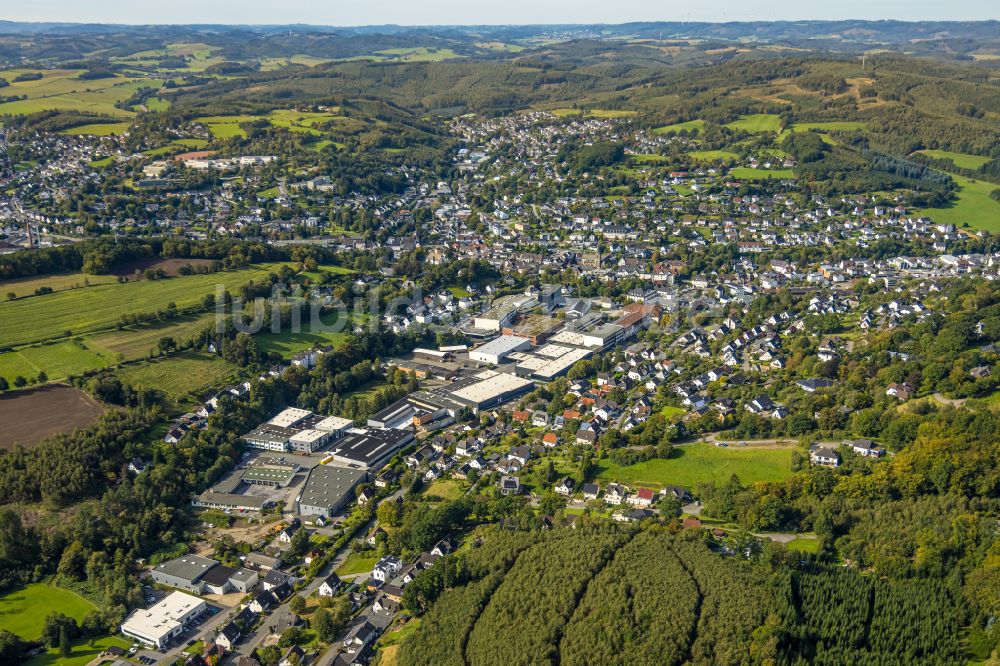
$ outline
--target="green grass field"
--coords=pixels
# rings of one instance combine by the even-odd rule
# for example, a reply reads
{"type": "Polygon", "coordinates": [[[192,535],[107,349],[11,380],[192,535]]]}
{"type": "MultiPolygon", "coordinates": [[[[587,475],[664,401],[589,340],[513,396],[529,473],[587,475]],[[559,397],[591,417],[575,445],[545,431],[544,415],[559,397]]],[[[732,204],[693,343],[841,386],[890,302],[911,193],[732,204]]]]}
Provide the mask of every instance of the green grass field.
{"type": "Polygon", "coordinates": [[[119,353],[122,360],[132,360],[144,357],[155,348],[162,337],[171,337],[179,343],[191,338],[212,324],[215,319],[215,312],[203,312],[178,317],[168,321],[139,325],[125,329],[111,331],[87,337],[85,341],[88,346],[115,358],[119,353]]]}
{"type": "Polygon", "coordinates": [[[956,224],[960,228],[966,223],[972,228],[985,230],[995,233],[1000,232],[1000,202],[990,197],[992,190],[1000,189],[1000,185],[983,181],[975,180],[952,174],[952,177],[959,186],[958,199],[943,207],[916,211],[916,215],[929,217],[936,222],[956,224]]]}
{"type": "Polygon", "coordinates": [[[366,553],[355,553],[348,556],[342,564],[336,569],[336,573],[340,576],[358,574],[370,571],[378,561],[380,557],[366,553]]]}
{"type": "Polygon", "coordinates": [[[399,650],[403,641],[415,632],[420,622],[420,618],[415,618],[410,620],[400,628],[389,632],[380,639],[377,646],[378,650],[378,662],[379,666],[393,666],[397,663],[399,650]]]}
{"type": "Polygon", "coordinates": [[[116,636],[108,636],[91,640],[73,642],[72,651],[69,657],[61,657],[58,647],[52,648],[24,662],[24,666],[84,666],[96,658],[108,647],[115,646],[126,649],[132,646],[130,642],[116,636]]]}
{"type": "Polygon", "coordinates": [[[577,115],[582,115],[586,117],[599,118],[609,118],[613,119],[618,118],[632,117],[636,115],[637,111],[629,110],[601,109],[591,109],[557,108],[549,111],[558,117],[565,117],[577,115]]]}
{"type": "Polygon", "coordinates": [[[207,353],[190,351],[181,353],[159,361],[127,366],[119,369],[117,373],[123,381],[139,388],[148,388],[160,390],[171,400],[178,403],[197,397],[206,390],[227,383],[236,376],[236,367],[216,356],[207,353]]]}
{"type": "Polygon", "coordinates": [[[171,105],[171,101],[168,99],[164,99],[156,97],[153,97],[145,101],[145,105],[148,110],[152,112],[162,112],[168,110],[171,105]]]}
{"type": "Polygon", "coordinates": [[[699,133],[704,130],[706,122],[702,119],[693,119],[693,120],[655,128],[651,132],[658,134],[665,134],[671,132],[678,132],[685,130],[689,132],[699,133]]]}
{"type": "Polygon", "coordinates": [[[351,119],[339,114],[337,108],[327,112],[301,112],[293,110],[276,110],[267,115],[204,116],[194,120],[206,125],[216,138],[222,139],[246,135],[239,125],[243,123],[265,120],[273,127],[280,127],[295,132],[312,134],[314,136],[322,136],[325,132],[313,126],[333,122],[341,124],[350,123],[351,119]]]}
{"type": "Polygon", "coordinates": [[[674,419],[682,416],[687,413],[685,409],[668,405],[663,406],[659,412],[667,419],[674,419]]]}
{"type": "Polygon", "coordinates": [[[855,131],[863,131],[867,129],[867,124],[860,121],[828,121],[826,122],[819,122],[795,123],[790,127],[791,131],[807,131],[811,130],[826,131],[840,131],[844,132],[855,131]]]}
{"type": "Polygon", "coordinates": [[[688,155],[694,159],[700,161],[718,161],[730,159],[734,160],[739,158],[737,154],[730,151],[722,150],[707,150],[703,151],[691,151],[688,155]]]}
{"type": "Polygon", "coordinates": [[[63,130],[59,133],[69,135],[87,135],[102,136],[119,135],[124,133],[131,127],[130,123],[120,122],[122,123],[99,123],[82,125],[63,130]]]}
{"type": "Polygon", "coordinates": [[[592,109],[587,112],[587,115],[591,117],[602,118],[608,118],[613,119],[620,118],[633,117],[637,115],[637,112],[633,110],[615,109],[592,109]]]}
{"type": "Polygon", "coordinates": [[[933,158],[950,160],[956,166],[960,168],[974,170],[989,162],[990,158],[982,156],[941,150],[923,150],[919,152],[933,158]]]}
{"type": "Polygon", "coordinates": [[[301,282],[303,278],[307,278],[312,281],[315,282],[321,279],[323,273],[329,273],[335,275],[348,275],[353,273],[353,270],[342,266],[327,264],[318,266],[316,271],[303,270],[297,274],[296,278],[301,282]]]}
{"type": "Polygon", "coordinates": [[[32,296],[37,288],[47,287],[55,291],[60,291],[79,288],[101,284],[108,284],[115,283],[118,279],[113,275],[88,275],[81,273],[68,273],[16,279],[12,280],[0,281],[0,296],[6,300],[8,293],[13,293],[18,297],[32,296]]]}
{"type": "Polygon", "coordinates": [[[771,132],[778,133],[781,129],[781,121],[780,116],[772,114],[752,114],[740,116],[739,120],[724,125],[731,129],[754,133],[771,132]]]}
{"type": "Polygon", "coordinates": [[[154,157],[184,153],[193,150],[204,149],[208,144],[208,140],[200,139],[188,138],[190,139],[179,139],[171,142],[165,145],[144,151],[143,154],[147,156],[154,157]]]}
{"type": "Polygon", "coordinates": [[[793,169],[755,169],[747,167],[738,167],[730,170],[729,175],[734,178],[744,180],[790,179],[795,177],[793,169]]]}
{"type": "Polygon", "coordinates": [[[262,119],[262,116],[208,116],[195,118],[195,122],[205,124],[214,137],[218,139],[225,139],[235,137],[244,137],[246,134],[239,125],[240,123],[251,122],[262,119]]]}
{"type": "Polygon", "coordinates": [[[820,548],[821,543],[819,539],[813,538],[803,538],[796,538],[786,544],[788,549],[797,552],[813,554],[818,553],[820,548]]]}
{"type": "Polygon", "coordinates": [[[415,47],[417,48],[398,48],[381,50],[376,52],[379,56],[385,56],[393,60],[397,60],[407,62],[436,62],[448,59],[459,58],[464,57],[447,47],[445,48],[415,47]]]}
{"type": "Polygon", "coordinates": [[[68,340],[50,344],[26,347],[0,354],[0,375],[10,383],[18,376],[33,378],[41,371],[45,372],[49,380],[56,380],[87,371],[106,367],[114,362],[114,356],[81,340],[68,340]]]}
{"type": "Polygon", "coordinates": [[[755,447],[718,447],[704,442],[678,446],[670,459],[655,459],[625,467],[616,466],[604,459],[598,463],[599,479],[603,482],[613,482],[657,488],[670,484],[692,488],[698,484],[711,481],[725,482],[734,472],[743,483],[780,480],[791,475],[792,447],[773,448],[755,447]]]}
{"type": "Polygon", "coordinates": [[[438,479],[428,486],[423,492],[423,496],[432,496],[439,497],[445,500],[455,500],[461,498],[465,491],[465,489],[459,481],[451,479],[438,479]]]}
{"type": "Polygon", "coordinates": [[[633,161],[640,164],[654,164],[668,161],[670,159],[663,155],[655,154],[636,154],[630,156],[633,161]]]}
{"type": "Polygon", "coordinates": [[[140,359],[155,351],[160,338],[170,336],[180,343],[195,336],[214,321],[215,313],[200,313],[181,317],[165,322],[158,322],[44,345],[26,346],[0,354],[0,375],[10,382],[17,376],[28,378],[36,377],[40,371],[44,371],[50,380],[58,380],[90,370],[110,367],[120,362],[140,359]]]}
{"type": "MultiPolygon", "coordinates": [[[[312,348],[317,345],[331,345],[336,346],[345,339],[353,327],[348,324],[342,331],[315,331],[308,321],[303,321],[301,330],[297,333],[290,330],[284,330],[278,333],[262,332],[255,336],[255,340],[260,350],[266,353],[276,352],[286,358],[300,351],[312,348]]],[[[304,320],[310,315],[306,310],[303,314],[304,320]]],[[[332,326],[333,320],[329,322],[332,326]]]]}
{"type": "Polygon", "coordinates": [[[146,87],[161,88],[163,80],[134,78],[118,76],[113,78],[90,80],[81,80],[77,77],[83,70],[17,70],[5,71],[4,77],[11,81],[22,72],[39,71],[44,75],[41,79],[32,81],[14,82],[4,89],[5,95],[24,95],[28,98],[0,104],[0,114],[24,115],[49,110],[82,111],[117,117],[133,117],[133,112],[117,108],[115,104],[127,100],[140,88],[146,87]]]}
{"type": "Polygon", "coordinates": [[[44,624],[45,617],[51,612],[58,611],[79,621],[89,612],[97,607],[75,592],[43,583],[37,583],[8,592],[0,597],[0,628],[10,631],[28,640],[35,640],[40,637],[44,624]]]}
{"type": "Polygon", "coordinates": [[[123,314],[156,311],[173,301],[180,309],[198,304],[206,294],[214,293],[218,284],[232,291],[252,279],[259,280],[266,276],[273,265],[259,265],[240,270],[151,281],[106,284],[75,290],[59,292],[39,297],[0,302],[0,347],[13,346],[60,337],[67,331],[77,334],[114,327],[123,314]]]}

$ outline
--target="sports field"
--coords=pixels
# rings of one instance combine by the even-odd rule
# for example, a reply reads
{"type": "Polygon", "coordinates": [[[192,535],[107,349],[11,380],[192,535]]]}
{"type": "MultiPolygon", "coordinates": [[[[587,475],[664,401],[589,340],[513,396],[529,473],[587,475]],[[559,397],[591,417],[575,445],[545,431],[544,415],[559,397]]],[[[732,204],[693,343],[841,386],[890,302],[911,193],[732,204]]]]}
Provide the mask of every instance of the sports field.
{"type": "Polygon", "coordinates": [[[794,447],[720,447],[701,442],[675,447],[673,454],[669,459],[655,459],[625,467],[616,466],[605,459],[598,463],[598,478],[603,483],[612,482],[658,488],[668,484],[692,488],[698,484],[711,481],[724,482],[733,474],[737,475],[743,483],[780,480],[792,475],[791,460],[794,447]]]}
{"type": "Polygon", "coordinates": [[[50,612],[58,611],[79,621],[90,611],[97,607],[74,592],[44,583],[37,583],[8,592],[0,597],[0,628],[10,631],[28,640],[37,640],[41,635],[45,618],[50,612]]]}

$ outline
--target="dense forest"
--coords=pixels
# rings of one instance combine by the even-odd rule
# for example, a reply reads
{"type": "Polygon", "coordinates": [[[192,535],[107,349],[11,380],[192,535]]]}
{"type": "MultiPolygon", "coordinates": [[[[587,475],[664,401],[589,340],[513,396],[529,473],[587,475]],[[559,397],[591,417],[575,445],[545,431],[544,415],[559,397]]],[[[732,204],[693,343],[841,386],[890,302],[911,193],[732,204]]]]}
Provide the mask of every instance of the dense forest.
{"type": "Polygon", "coordinates": [[[621,527],[605,524],[540,531],[507,531],[496,527],[483,530],[473,549],[448,556],[418,577],[437,581],[442,593],[428,611],[409,594],[406,600],[423,621],[399,652],[399,664],[628,664],[948,664],[960,659],[959,628],[968,620],[949,581],[890,581],[814,561],[793,559],[778,545],[754,561],[725,550],[697,532],[680,532],[663,526],[621,527]]]}

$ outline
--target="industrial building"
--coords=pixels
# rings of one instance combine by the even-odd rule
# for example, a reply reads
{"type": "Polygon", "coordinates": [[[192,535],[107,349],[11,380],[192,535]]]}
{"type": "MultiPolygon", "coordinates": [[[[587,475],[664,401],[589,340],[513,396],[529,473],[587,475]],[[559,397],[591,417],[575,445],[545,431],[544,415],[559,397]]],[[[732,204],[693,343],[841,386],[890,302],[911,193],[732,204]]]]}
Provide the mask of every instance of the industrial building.
{"type": "Polygon", "coordinates": [[[293,451],[307,453],[311,453],[324,447],[330,437],[330,432],[317,429],[307,429],[296,433],[288,439],[288,445],[293,451]]]}
{"type": "Polygon", "coordinates": [[[526,312],[538,306],[539,302],[535,297],[526,295],[515,295],[496,299],[490,309],[475,318],[473,324],[475,329],[498,332],[503,328],[509,326],[521,312],[526,312]]]}
{"type": "Polygon", "coordinates": [[[524,337],[509,335],[503,335],[480,346],[469,353],[470,360],[493,365],[500,365],[511,353],[522,350],[529,349],[531,345],[530,341],[524,337]]]}
{"type": "Polygon", "coordinates": [[[578,362],[586,359],[593,355],[593,350],[554,344],[548,344],[532,353],[517,354],[513,360],[518,361],[514,371],[520,376],[527,377],[544,382],[548,382],[566,373],[578,362]]]}
{"type": "Polygon", "coordinates": [[[260,458],[244,470],[240,476],[240,481],[249,485],[258,485],[283,488],[291,483],[299,469],[298,464],[281,462],[268,458],[260,458]]]}
{"type": "Polygon", "coordinates": [[[602,324],[582,333],[583,339],[583,344],[587,347],[599,350],[606,350],[614,347],[627,339],[626,335],[627,331],[624,327],[614,324],[602,324]]]}
{"type": "Polygon", "coordinates": [[[152,571],[152,577],[154,581],[160,584],[176,588],[200,595],[204,592],[205,585],[202,579],[208,571],[220,563],[215,560],[195,555],[186,555],[157,565],[152,571]]]}
{"type": "Polygon", "coordinates": [[[275,500],[265,497],[207,490],[194,498],[191,506],[202,508],[210,508],[235,511],[260,511],[276,504],[275,500]]]}
{"type": "Polygon", "coordinates": [[[542,344],[562,327],[564,322],[549,315],[537,314],[529,314],[516,323],[503,327],[502,332],[505,336],[510,335],[527,338],[532,345],[538,345],[542,344]]]}
{"type": "Polygon", "coordinates": [[[304,453],[312,453],[324,447],[332,440],[337,438],[354,424],[349,420],[338,417],[324,417],[303,409],[295,408],[287,408],[268,421],[242,437],[251,448],[276,452],[294,451],[304,453]]]}
{"type": "Polygon", "coordinates": [[[187,625],[206,611],[207,607],[203,600],[182,592],[175,591],[150,608],[135,610],[127,617],[120,627],[122,634],[157,649],[166,647],[174,637],[182,633],[187,625]]]}
{"type": "Polygon", "coordinates": [[[473,375],[458,380],[449,385],[432,389],[428,389],[427,393],[454,404],[470,408],[474,413],[495,407],[514,399],[534,389],[534,381],[511,374],[488,370],[483,370],[473,375]]]}
{"type": "Polygon", "coordinates": [[[342,508],[346,503],[354,498],[354,488],[368,477],[364,469],[355,469],[331,465],[318,465],[312,469],[300,496],[297,501],[297,510],[300,515],[317,515],[329,518],[342,508]]]}
{"type": "Polygon", "coordinates": [[[383,466],[395,453],[414,440],[414,434],[411,430],[391,429],[361,428],[352,430],[337,442],[331,452],[333,460],[339,464],[374,472],[383,466]]]}
{"type": "Polygon", "coordinates": [[[413,418],[416,414],[416,408],[408,402],[405,397],[391,404],[367,418],[367,425],[373,428],[390,429],[405,429],[413,425],[413,418]]]}
{"type": "Polygon", "coordinates": [[[292,428],[313,415],[310,411],[298,408],[291,407],[285,409],[270,420],[268,424],[284,428],[292,428]]]}
{"type": "Polygon", "coordinates": [[[313,427],[317,430],[321,430],[330,433],[332,439],[338,438],[353,426],[353,420],[335,416],[329,416],[317,422],[313,427]]]}
{"type": "Polygon", "coordinates": [[[285,427],[276,425],[269,423],[265,423],[244,436],[244,439],[251,448],[277,452],[283,452],[288,450],[289,446],[289,439],[299,431],[285,427]]]}
{"type": "Polygon", "coordinates": [[[246,593],[257,584],[257,576],[255,572],[242,568],[238,570],[222,565],[216,560],[195,555],[186,555],[157,565],[152,572],[152,577],[155,582],[163,585],[184,590],[191,593],[200,595],[208,592],[214,594],[223,594],[234,590],[246,593]]]}

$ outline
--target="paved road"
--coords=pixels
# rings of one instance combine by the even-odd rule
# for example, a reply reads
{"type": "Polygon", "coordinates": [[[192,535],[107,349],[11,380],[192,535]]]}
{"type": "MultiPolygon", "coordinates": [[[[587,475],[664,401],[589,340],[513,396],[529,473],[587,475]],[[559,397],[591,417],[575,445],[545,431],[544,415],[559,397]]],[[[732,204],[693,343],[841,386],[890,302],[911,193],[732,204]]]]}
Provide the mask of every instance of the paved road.
{"type": "Polygon", "coordinates": [[[949,405],[956,408],[959,408],[963,406],[966,400],[967,399],[950,399],[946,397],[940,393],[933,393],[933,399],[941,404],[945,405],[949,405]]]}
{"type": "MultiPolygon", "coordinates": [[[[759,439],[737,440],[722,440],[718,439],[718,433],[709,433],[697,441],[716,444],[725,444],[729,446],[737,446],[742,444],[748,446],[763,446],[783,444],[798,444],[798,440],[792,439],[759,439]]],[[[683,447],[683,444],[678,445],[683,447]]]]}
{"type": "MultiPolygon", "coordinates": [[[[285,603],[273,610],[258,629],[241,640],[235,648],[232,654],[247,656],[256,648],[270,635],[281,628],[287,626],[293,615],[290,609],[291,596],[285,603]]],[[[327,576],[343,563],[349,554],[350,540],[335,555],[333,559],[325,566],[315,578],[296,594],[303,596],[309,596],[317,590],[327,576]]],[[[394,501],[403,494],[402,488],[381,500],[380,504],[387,501],[394,501]]],[[[373,518],[359,533],[366,534],[377,524],[377,518],[373,518]]],[[[338,651],[335,646],[322,656],[332,653],[329,663],[335,658],[338,651]]]]}

